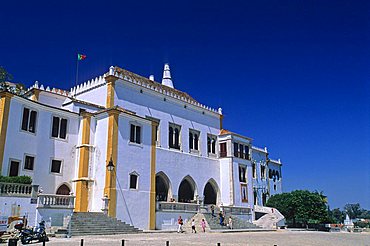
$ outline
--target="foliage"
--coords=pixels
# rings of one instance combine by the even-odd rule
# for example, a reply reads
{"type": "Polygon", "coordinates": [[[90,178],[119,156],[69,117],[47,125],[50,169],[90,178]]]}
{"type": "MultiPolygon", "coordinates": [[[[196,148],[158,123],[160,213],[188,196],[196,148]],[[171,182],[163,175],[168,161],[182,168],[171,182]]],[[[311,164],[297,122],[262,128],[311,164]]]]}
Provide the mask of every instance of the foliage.
{"type": "Polygon", "coordinates": [[[333,209],[333,210],[329,212],[330,214],[331,219],[332,217],[333,222],[339,224],[339,223],[343,223],[345,218],[345,213],[338,208],[337,208],[333,209]]]}
{"type": "Polygon", "coordinates": [[[13,78],[13,76],[9,73],[2,67],[0,65],[0,83],[2,83],[6,81],[11,81],[13,78]]]}
{"type": "Polygon", "coordinates": [[[31,184],[32,182],[32,178],[29,176],[0,176],[0,182],[11,183],[16,183],[27,184],[31,184]]]}
{"type": "Polygon", "coordinates": [[[344,210],[348,215],[350,219],[354,219],[359,217],[362,213],[363,212],[361,208],[359,203],[355,203],[357,204],[347,204],[344,206],[344,210]]]}
{"type": "Polygon", "coordinates": [[[267,206],[274,207],[278,209],[285,217],[288,224],[293,224],[291,225],[296,226],[299,224],[308,225],[309,222],[322,223],[327,223],[329,220],[327,204],[327,198],[322,193],[316,192],[311,192],[307,190],[297,190],[289,193],[284,193],[275,195],[270,198],[267,203],[267,206]]]}
{"type": "Polygon", "coordinates": [[[356,227],[365,228],[370,228],[370,221],[367,222],[363,221],[358,221],[354,223],[355,228],[356,227]]]}

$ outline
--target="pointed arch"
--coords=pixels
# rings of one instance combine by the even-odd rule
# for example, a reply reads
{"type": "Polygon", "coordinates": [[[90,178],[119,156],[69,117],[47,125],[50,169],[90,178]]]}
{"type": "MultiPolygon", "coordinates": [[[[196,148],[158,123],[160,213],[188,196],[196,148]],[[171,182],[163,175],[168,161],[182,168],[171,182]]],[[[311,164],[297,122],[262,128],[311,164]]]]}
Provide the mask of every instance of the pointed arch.
{"type": "Polygon", "coordinates": [[[156,178],[155,183],[156,181],[156,200],[159,201],[169,201],[171,200],[173,196],[172,191],[172,186],[170,180],[166,174],[163,172],[161,171],[156,174],[156,178]]]}
{"type": "Polygon", "coordinates": [[[196,200],[197,195],[198,197],[198,192],[196,184],[194,180],[191,176],[188,175],[184,177],[180,183],[178,191],[178,201],[181,202],[185,202],[189,203],[193,200],[196,200]]]}
{"type": "Polygon", "coordinates": [[[220,203],[220,191],[216,181],[212,178],[210,178],[206,183],[203,190],[204,202],[205,205],[209,204],[213,204],[216,205],[220,203]]]}
{"type": "Polygon", "coordinates": [[[57,188],[56,193],[58,195],[70,195],[71,191],[71,190],[70,186],[66,183],[63,183],[57,188]]]}

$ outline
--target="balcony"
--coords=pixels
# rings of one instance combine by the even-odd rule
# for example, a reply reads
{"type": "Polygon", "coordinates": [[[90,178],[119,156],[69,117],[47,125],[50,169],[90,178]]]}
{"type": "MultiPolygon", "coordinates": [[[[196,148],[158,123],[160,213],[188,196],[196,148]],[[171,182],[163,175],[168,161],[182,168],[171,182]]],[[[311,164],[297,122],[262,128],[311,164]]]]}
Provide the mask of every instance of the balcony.
{"type": "Polygon", "coordinates": [[[37,208],[49,208],[68,209],[72,209],[74,208],[74,204],[75,196],[69,195],[63,195],[45,194],[38,194],[37,208]]]}
{"type": "Polygon", "coordinates": [[[30,184],[9,183],[6,183],[0,182],[0,196],[15,197],[31,197],[32,191],[32,185],[30,184]]]}
{"type": "Polygon", "coordinates": [[[191,203],[187,203],[169,202],[157,202],[156,211],[162,211],[185,212],[195,212],[199,211],[200,206],[199,204],[191,203]]]}

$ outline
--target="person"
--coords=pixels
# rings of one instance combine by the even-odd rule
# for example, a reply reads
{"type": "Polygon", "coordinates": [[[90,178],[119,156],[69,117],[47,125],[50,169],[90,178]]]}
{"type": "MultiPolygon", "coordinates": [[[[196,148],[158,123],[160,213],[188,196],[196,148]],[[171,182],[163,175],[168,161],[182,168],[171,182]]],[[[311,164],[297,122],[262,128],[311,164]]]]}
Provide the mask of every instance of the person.
{"type": "Polygon", "coordinates": [[[231,229],[233,229],[233,223],[232,218],[230,215],[228,222],[230,230],[231,229]]]}
{"type": "Polygon", "coordinates": [[[215,217],[214,213],[215,211],[214,205],[211,205],[211,213],[212,217],[215,217]]]}
{"type": "Polygon", "coordinates": [[[179,232],[183,233],[183,227],[182,229],[183,221],[183,220],[181,216],[179,216],[178,221],[178,231],[176,232],[181,233],[179,232]]]}
{"type": "Polygon", "coordinates": [[[224,220],[223,213],[220,211],[219,215],[220,225],[223,226],[224,224],[224,220]]]}
{"type": "Polygon", "coordinates": [[[195,221],[193,218],[191,223],[192,233],[194,233],[192,232],[196,233],[195,222],[195,221]]]}
{"type": "Polygon", "coordinates": [[[205,234],[206,223],[204,219],[202,219],[201,224],[202,229],[205,234]]]}

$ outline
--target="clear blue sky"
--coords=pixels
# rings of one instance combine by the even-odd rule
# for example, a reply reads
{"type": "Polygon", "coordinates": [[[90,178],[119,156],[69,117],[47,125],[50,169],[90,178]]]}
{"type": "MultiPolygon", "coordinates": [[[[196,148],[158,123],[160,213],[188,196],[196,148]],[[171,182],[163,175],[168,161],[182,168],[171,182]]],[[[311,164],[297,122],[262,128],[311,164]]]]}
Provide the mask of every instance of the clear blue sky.
{"type": "Polygon", "coordinates": [[[331,207],[342,207],[347,203],[360,202],[363,207],[370,209],[370,98],[369,70],[370,44],[370,5],[368,1],[310,1],[267,1],[101,1],[87,1],[76,3],[72,1],[3,1],[0,10],[1,35],[0,42],[0,64],[14,75],[14,81],[30,85],[36,80],[44,84],[66,89],[74,84],[76,60],[76,52],[87,54],[87,60],[80,63],[80,80],[84,81],[106,71],[110,65],[117,65],[145,76],[153,73],[159,82],[164,62],[170,62],[176,88],[187,92],[199,101],[213,107],[222,107],[225,115],[225,128],[253,138],[256,146],[268,146],[272,158],[281,158],[284,164],[283,171],[284,190],[305,189],[322,191],[328,196],[331,207]]]}

